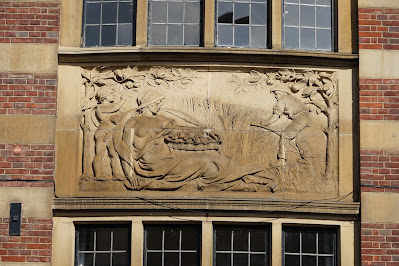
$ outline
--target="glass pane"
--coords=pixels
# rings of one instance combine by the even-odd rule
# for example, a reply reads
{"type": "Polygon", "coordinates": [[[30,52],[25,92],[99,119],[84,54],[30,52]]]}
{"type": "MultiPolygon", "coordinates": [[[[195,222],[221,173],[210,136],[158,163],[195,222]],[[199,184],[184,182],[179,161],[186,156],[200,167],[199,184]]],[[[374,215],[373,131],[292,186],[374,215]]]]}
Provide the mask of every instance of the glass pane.
{"type": "Polygon", "coordinates": [[[116,23],[117,13],[117,3],[112,3],[103,3],[102,16],[102,24],[116,23]]]}
{"type": "Polygon", "coordinates": [[[301,36],[300,37],[301,47],[302,49],[311,50],[315,50],[315,29],[310,28],[301,28],[300,32],[301,36]]]}
{"type": "Polygon", "coordinates": [[[302,253],[316,253],[316,233],[314,232],[306,232],[302,233],[302,253]]]}
{"type": "Polygon", "coordinates": [[[299,266],[300,264],[300,256],[298,255],[285,255],[285,265],[288,266],[299,266]]]}
{"type": "Polygon", "coordinates": [[[300,251],[300,234],[297,232],[285,232],[285,252],[295,253],[299,253],[300,251]]]}
{"type": "Polygon", "coordinates": [[[314,27],[315,25],[315,7],[313,6],[307,6],[301,5],[300,10],[300,22],[301,26],[314,27]]]}
{"type": "Polygon", "coordinates": [[[199,25],[184,25],[184,45],[192,45],[199,46],[200,44],[200,29],[199,25]]]}
{"type": "Polygon", "coordinates": [[[101,4],[99,3],[88,3],[86,9],[86,24],[100,24],[101,6],[101,4]]]}
{"type": "Polygon", "coordinates": [[[150,36],[149,41],[150,45],[166,45],[166,25],[150,25],[150,36]]]}
{"type": "Polygon", "coordinates": [[[254,48],[266,48],[266,27],[262,27],[252,26],[251,29],[251,47],[254,48]]]}
{"type": "Polygon", "coordinates": [[[234,26],[234,46],[245,47],[249,47],[249,26],[234,26]]]}
{"type": "Polygon", "coordinates": [[[233,3],[218,2],[218,23],[233,23],[233,3]]]}
{"type": "Polygon", "coordinates": [[[216,266],[231,266],[231,254],[223,254],[217,253],[216,256],[216,266]]]}
{"type": "Polygon", "coordinates": [[[218,25],[217,38],[217,42],[219,46],[233,46],[233,26],[231,25],[218,25]]]}
{"type": "Polygon", "coordinates": [[[152,266],[161,266],[163,265],[162,260],[162,253],[155,253],[151,252],[150,254],[148,251],[147,256],[147,264],[145,265],[152,266]]]}
{"type": "Polygon", "coordinates": [[[287,25],[291,25],[295,26],[299,25],[299,6],[297,5],[285,5],[284,24],[287,25]]]}
{"type": "Polygon", "coordinates": [[[171,266],[174,265],[178,266],[179,264],[179,253],[164,253],[165,263],[164,265],[166,266],[169,265],[171,266]]]}
{"type": "Polygon", "coordinates": [[[93,251],[94,249],[94,229],[90,228],[80,228],[78,233],[79,235],[79,251],[93,251]]]}
{"type": "Polygon", "coordinates": [[[243,3],[236,3],[234,9],[234,15],[235,23],[238,24],[249,24],[249,4],[243,3]]]}
{"type": "Polygon", "coordinates": [[[162,248],[162,234],[163,230],[161,228],[157,228],[153,227],[155,228],[148,228],[146,232],[146,241],[147,249],[150,250],[161,250],[162,248]]]}
{"type": "Polygon", "coordinates": [[[182,253],[181,256],[181,265],[186,266],[197,266],[198,264],[198,258],[197,253],[182,253]]]}
{"type": "Polygon", "coordinates": [[[167,11],[166,13],[167,7],[167,3],[165,2],[150,2],[151,21],[151,23],[166,23],[167,21],[167,11]]]}
{"type": "Polygon", "coordinates": [[[96,250],[101,251],[110,251],[111,247],[111,229],[109,228],[98,228],[96,231],[96,250]]]}
{"type": "Polygon", "coordinates": [[[111,265],[110,257],[110,253],[96,253],[95,261],[95,265],[98,266],[107,266],[111,265]]]}
{"type": "Polygon", "coordinates": [[[121,23],[133,23],[133,4],[132,2],[129,2],[125,3],[120,3],[119,6],[118,22],[121,23]]]}
{"type": "Polygon", "coordinates": [[[327,28],[331,28],[331,8],[327,7],[316,7],[317,15],[317,22],[316,26],[319,27],[327,28]]]}
{"type": "Polygon", "coordinates": [[[198,235],[197,230],[189,228],[187,228],[182,230],[182,234],[181,239],[182,237],[181,248],[183,250],[197,250],[198,242],[198,235]]]}
{"type": "Polygon", "coordinates": [[[316,263],[316,258],[318,257],[314,256],[302,256],[302,265],[310,266],[314,266],[318,265],[316,263]]]}
{"type": "Polygon", "coordinates": [[[331,0],[316,0],[316,4],[319,5],[326,5],[331,6],[331,0]]]}
{"type": "Polygon", "coordinates": [[[259,230],[254,229],[250,231],[250,251],[260,252],[264,252],[266,249],[266,234],[264,230],[258,229],[259,230]]]}
{"type": "Polygon", "coordinates": [[[250,257],[250,266],[265,266],[266,264],[266,257],[265,255],[257,254],[252,254],[250,257]]]}
{"type": "Polygon", "coordinates": [[[123,251],[128,250],[128,249],[130,245],[130,234],[128,229],[126,228],[114,228],[113,231],[113,250],[116,251],[123,251]]]}
{"type": "Polygon", "coordinates": [[[299,29],[295,27],[285,27],[284,32],[284,47],[288,49],[298,49],[299,47],[299,29]]]}
{"type": "Polygon", "coordinates": [[[301,4],[315,4],[315,0],[301,0],[301,4]]]}
{"type": "Polygon", "coordinates": [[[266,25],[266,19],[267,15],[266,10],[266,4],[252,4],[251,9],[251,24],[264,25],[266,25]]]}
{"type": "Polygon", "coordinates": [[[91,266],[93,265],[93,254],[81,253],[79,253],[78,258],[78,265],[91,266]]]}
{"type": "Polygon", "coordinates": [[[184,3],[182,2],[169,2],[168,5],[168,23],[183,23],[183,15],[184,3]]]}
{"type": "Polygon", "coordinates": [[[112,259],[113,263],[114,266],[126,266],[130,265],[130,257],[129,257],[127,252],[123,253],[113,253],[112,259]]]}
{"type": "Polygon", "coordinates": [[[185,3],[185,13],[184,22],[187,23],[199,23],[200,21],[201,10],[200,6],[201,7],[199,2],[187,2],[189,3],[185,3]]]}
{"type": "Polygon", "coordinates": [[[233,250],[236,251],[248,251],[249,247],[248,246],[248,236],[249,232],[248,229],[240,228],[242,229],[235,229],[233,235],[233,250]]]}
{"type": "Polygon", "coordinates": [[[132,24],[129,24],[125,25],[119,25],[118,28],[118,45],[132,45],[133,39],[133,26],[132,24]]]}
{"type": "Polygon", "coordinates": [[[183,45],[183,25],[176,25],[170,24],[169,23],[168,28],[167,45],[183,45]]]}
{"type": "Polygon", "coordinates": [[[234,254],[233,257],[233,265],[236,266],[248,266],[248,254],[234,254]]]}
{"type": "Polygon", "coordinates": [[[285,0],[285,3],[299,3],[299,0],[285,0]]]}
{"type": "Polygon", "coordinates": [[[116,44],[116,25],[105,25],[107,26],[102,26],[102,30],[101,43],[102,46],[112,46],[116,44]]]}
{"type": "Polygon", "coordinates": [[[334,266],[334,258],[332,257],[326,257],[322,256],[324,257],[318,257],[318,266],[334,266]]]}
{"type": "Polygon", "coordinates": [[[322,50],[331,51],[332,49],[332,40],[331,31],[329,30],[320,30],[318,29],[316,30],[317,34],[317,48],[318,50],[322,50]]]}
{"type": "Polygon", "coordinates": [[[180,229],[178,228],[165,228],[165,240],[164,238],[165,246],[165,250],[177,250],[179,249],[180,233],[180,229]]]}
{"type": "Polygon", "coordinates": [[[216,250],[219,251],[230,251],[231,249],[231,230],[227,229],[220,229],[216,230],[216,250]]]}
{"type": "Polygon", "coordinates": [[[335,233],[326,231],[327,232],[319,232],[318,252],[318,253],[323,254],[334,254],[335,244],[334,238],[334,234],[335,233]]]}

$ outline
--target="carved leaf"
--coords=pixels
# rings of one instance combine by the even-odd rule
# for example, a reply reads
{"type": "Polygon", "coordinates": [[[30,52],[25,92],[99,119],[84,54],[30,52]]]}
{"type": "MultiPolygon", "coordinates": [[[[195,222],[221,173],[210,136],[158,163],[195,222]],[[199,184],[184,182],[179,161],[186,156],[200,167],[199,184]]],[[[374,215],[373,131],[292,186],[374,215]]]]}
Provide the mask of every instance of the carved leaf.
{"type": "Polygon", "coordinates": [[[310,76],[309,79],[309,86],[313,86],[318,80],[319,79],[319,75],[315,74],[314,74],[310,76]]]}
{"type": "Polygon", "coordinates": [[[305,97],[309,97],[312,93],[317,91],[317,87],[311,86],[307,86],[309,87],[306,87],[302,93],[302,96],[305,97]]]}

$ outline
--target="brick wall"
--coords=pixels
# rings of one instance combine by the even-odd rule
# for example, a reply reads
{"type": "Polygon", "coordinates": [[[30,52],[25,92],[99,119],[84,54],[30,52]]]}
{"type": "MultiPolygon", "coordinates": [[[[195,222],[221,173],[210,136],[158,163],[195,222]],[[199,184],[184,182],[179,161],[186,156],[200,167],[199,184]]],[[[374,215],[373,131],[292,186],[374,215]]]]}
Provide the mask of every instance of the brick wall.
{"type": "Polygon", "coordinates": [[[0,218],[0,262],[51,262],[52,230],[52,219],[36,218],[31,218],[23,217],[21,221],[21,236],[9,236],[9,218],[0,218]]]}
{"type": "Polygon", "coordinates": [[[359,99],[360,115],[360,119],[365,120],[399,120],[399,79],[360,79],[359,84],[359,99]]]}
{"type": "Polygon", "coordinates": [[[0,43],[58,43],[59,19],[59,3],[55,2],[24,2],[14,1],[6,2],[0,1],[0,43]]]}
{"type": "Polygon", "coordinates": [[[399,49],[399,9],[386,9],[364,8],[359,8],[358,12],[359,20],[359,49],[399,49]]]}
{"type": "Polygon", "coordinates": [[[56,100],[57,78],[57,74],[53,73],[43,74],[19,73],[0,73],[0,114],[23,114],[46,115],[56,115],[56,100]]]}

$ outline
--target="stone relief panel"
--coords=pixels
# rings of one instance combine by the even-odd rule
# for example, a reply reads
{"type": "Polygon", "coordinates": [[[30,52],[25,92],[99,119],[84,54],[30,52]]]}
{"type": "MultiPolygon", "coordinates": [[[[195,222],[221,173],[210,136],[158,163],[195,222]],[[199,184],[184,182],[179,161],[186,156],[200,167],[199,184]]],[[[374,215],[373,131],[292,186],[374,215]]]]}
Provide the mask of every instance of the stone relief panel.
{"type": "Polygon", "coordinates": [[[81,184],[98,182],[103,184],[124,183],[124,190],[143,191],[232,191],[245,192],[333,194],[337,192],[338,175],[338,73],[307,70],[276,69],[230,70],[218,70],[163,67],[130,67],[114,69],[97,67],[92,69],[82,69],[81,114],[81,126],[83,135],[81,184]]]}

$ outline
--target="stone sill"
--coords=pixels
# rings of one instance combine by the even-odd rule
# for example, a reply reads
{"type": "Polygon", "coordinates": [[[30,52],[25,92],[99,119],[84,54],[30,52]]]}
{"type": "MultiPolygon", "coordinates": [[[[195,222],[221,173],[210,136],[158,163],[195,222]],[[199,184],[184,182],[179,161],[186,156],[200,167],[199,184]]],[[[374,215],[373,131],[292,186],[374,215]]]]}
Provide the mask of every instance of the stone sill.
{"type": "Polygon", "coordinates": [[[198,199],[166,198],[147,198],[137,197],[135,198],[53,198],[53,210],[178,210],[229,211],[246,211],[276,213],[302,213],[325,214],[350,215],[359,215],[360,203],[346,202],[311,201],[289,200],[259,199],[222,199],[218,198],[198,199]]]}

